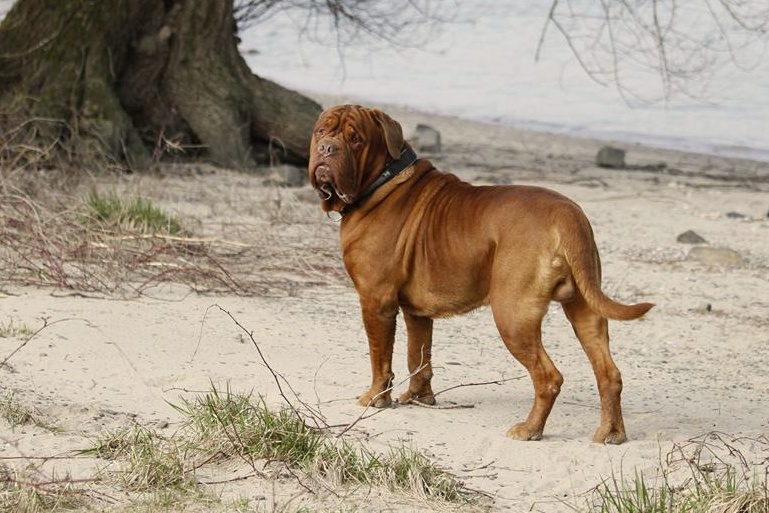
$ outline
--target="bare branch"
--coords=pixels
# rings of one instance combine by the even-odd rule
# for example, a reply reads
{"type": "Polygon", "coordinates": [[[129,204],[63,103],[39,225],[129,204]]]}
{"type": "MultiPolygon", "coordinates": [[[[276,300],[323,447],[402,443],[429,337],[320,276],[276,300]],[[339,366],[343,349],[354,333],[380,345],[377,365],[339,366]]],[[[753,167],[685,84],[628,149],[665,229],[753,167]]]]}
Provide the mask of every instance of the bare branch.
{"type": "Polygon", "coordinates": [[[236,0],[234,10],[236,22],[241,31],[268,20],[279,12],[287,13],[296,20],[303,37],[319,38],[330,33],[335,37],[337,50],[341,52],[351,42],[363,40],[369,43],[381,42],[394,47],[408,47],[418,45],[429,39],[433,28],[454,18],[456,2],[438,2],[430,0],[236,0]]]}
{"type": "Polygon", "coordinates": [[[726,65],[748,72],[761,62],[769,46],[769,4],[739,0],[686,0],[638,2],[633,0],[575,0],[564,2],[555,0],[551,3],[548,19],[541,33],[537,54],[540,60],[547,29],[552,24],[564,39],[579,64],[590,77],[601,84],[612,83],[629,104],[668,100],[680,96],[703,99],[707,97],[709,79],[726,65]]]}

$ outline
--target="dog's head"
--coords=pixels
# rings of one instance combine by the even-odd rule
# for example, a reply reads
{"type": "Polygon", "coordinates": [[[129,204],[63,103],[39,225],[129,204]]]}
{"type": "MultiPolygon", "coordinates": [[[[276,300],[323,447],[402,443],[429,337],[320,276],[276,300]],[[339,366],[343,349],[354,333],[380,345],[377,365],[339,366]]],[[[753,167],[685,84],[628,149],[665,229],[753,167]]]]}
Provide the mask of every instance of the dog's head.
{"type": "Polygon", "coordinates": [[[323,210],[341,212],[346,206],[354,203],[368,186],[375,181],[388,162],[399,157],[405,144],[400,124],[378,109],[371,109],[355,105],[341,105],[324,110],[314,127],[310,149],[309,170],[309,181],[321,197],[323,210]]]}

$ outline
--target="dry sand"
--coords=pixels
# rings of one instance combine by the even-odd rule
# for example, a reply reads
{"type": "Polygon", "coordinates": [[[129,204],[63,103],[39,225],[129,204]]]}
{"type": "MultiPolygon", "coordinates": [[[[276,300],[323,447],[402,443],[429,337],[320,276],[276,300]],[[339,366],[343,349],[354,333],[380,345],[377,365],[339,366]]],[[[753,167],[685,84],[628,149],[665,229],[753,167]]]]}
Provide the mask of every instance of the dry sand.
{"type": "MultiPolygon", "coordinates": [[[[714,431],[739,441],[747,459],[767,458],[766,444],[755,442],[769,433],[769,165],[624,145],[630,170],[601,170],[592,163],[601,142],[470,122],[387,107],[408,133],[420,121],[443,132],[443,153],[429,157],[442,169],[478,183],[535,183],[556,189],[580,203],[592,221],[604,266],[604,290],[623,302],[651,301],[658,305],[642,321],[611,323],[613,353],[624,378],[623,406],[629,441],[621,446],[602,446],[589,442],[599,422],[598,395],[590,367],[558,306],[554,306],[544,322],[542,339],[566,380],[541,442],[516,442],[505,437],[506,428],[525,417],[533,399],[530,379],[503,347],[487,309],[436,323],[434,351],[435,390],[460,386],[439,395],[439,405],[469,407],[441,409],[397,406],[358,423],[351,433],[382,450],[403,440],[430,455],[440,466],[493,498],[493,511],[569,511],[569,505],[584,505],[594,487],[612,475],[641,473],[653,480],[669,452],[679,444],[714,431]],[[708,240],[710,247],[726,247],[741,253],[743,262],[727,265],[686,260],[691,246],[676,241],[677,234],[692,229],[708,240]]],[[[331,425],[351,423],[362,413],[354,398],[369,384],[368,354],[355,291],[341,271],[336,224],[320,212],[312,190],[265,186],[261,177],[189,167],[171,168],[161,176],[129,176],[117,183],[100,183],[104,189],[141,193],[180,217],[200,236],[233,242],[257,255],[250,280],[265,285],[252,296],[192,293],[184,286],[165,284],[145,290],[140,297],[126,299],[27,287],[4,287],[0,300],[0,322],[23,323],[33,328],[49,324],[0,369],[1,389],[36,407],[50,428],[26,426],[12,430],[0,419],[0,465],[17,468],[33,461],[48,472],[80,478],[91,477],[102,462],[69,456],[106,430],[137,423],[172,434],[180,417],[169,404],[210,389],[211,383],[261,395],[269,405],[280,406],[282,397],[247,336],[218,305],[254,334],[271,367],[282,374],[303,400],[318,407],[331,425]],[[44,464],[30,457],[63,457],[44,464]]],[[[264,498],[264,512],[276,505],[350,511],[421,511],[428,506],[380,492],[307,493],[292,477],[283,477],[277,487],[255,477],[218,486],[225,498],[264,498]]],[[[395,344],[395,380],[407,378],[402,327],[395,344]]],[[[223,481],[249,473],[234,466],[202,480],[223,481]]],[[[100,499],[100,507],[124,503],[127,495],[113,489],[100,499]]],[[[19,338],[0,338],[0,357],[4,358],[21,344],[19,338]]]]}

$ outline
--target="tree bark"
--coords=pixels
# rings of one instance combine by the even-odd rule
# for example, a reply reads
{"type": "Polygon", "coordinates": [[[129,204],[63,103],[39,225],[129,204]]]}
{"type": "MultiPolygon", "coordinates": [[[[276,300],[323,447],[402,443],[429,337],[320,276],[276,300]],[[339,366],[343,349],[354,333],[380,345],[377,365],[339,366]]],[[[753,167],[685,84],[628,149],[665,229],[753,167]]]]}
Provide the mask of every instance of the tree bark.
{"type": "Polygon", "coordinates": [[[250,169],[255,163],[279,160],[302,164],[306,162],[311,130],[321,106],[303,96],[252,74],[238,50],[232,0],[18,0],[0,26],[0,137],[7,144],[33,144],[77,162],[116,162],[140,169],[163,157],[208,158],[218,165],[250,169]]]}

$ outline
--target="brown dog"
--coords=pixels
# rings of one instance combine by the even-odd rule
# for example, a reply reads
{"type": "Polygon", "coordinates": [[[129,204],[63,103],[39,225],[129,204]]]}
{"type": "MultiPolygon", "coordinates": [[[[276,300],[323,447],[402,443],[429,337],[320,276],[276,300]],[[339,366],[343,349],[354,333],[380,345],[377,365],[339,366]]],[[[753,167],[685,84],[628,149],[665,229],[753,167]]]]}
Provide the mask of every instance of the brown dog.
{"type": "Polygon", "coordinates": [[[595,372],[601,400],[601,423],[592,440],[602,443],[621,443],[626,440],[620,401],[622,378],[610,354],[607,318],[625,320],[640,318],[653,304],[623,305],[607,297],[600,289],[601,267],[591,227],[579,205],[552,190],[529,186],[474,186],[435,169],[428,160],[418,159],[403,137],[401,125],[379,110],[349,105],[324,110],[314,128],[310,150],[309,179],[321,197],[323,210],[341,212],[341,244],[345,266],[359,294],[364,325],[368,337],[372,372],[372,386],[360,396],[359,404],[384,407],[392,403],[390,391],[394,376],[391,366],[397,313],[401,309],[407,326],[409,387],[398,401],[433,404],[431,357],[433,319],[467,312],[488,303],[506,348],[528,369],[534,384],[534,404],[526,420],[511,427],[507,435],[518,440],[538,440],[564,380],[541,344],[541,322],[551,301],[560,302],[595,372]]]}

